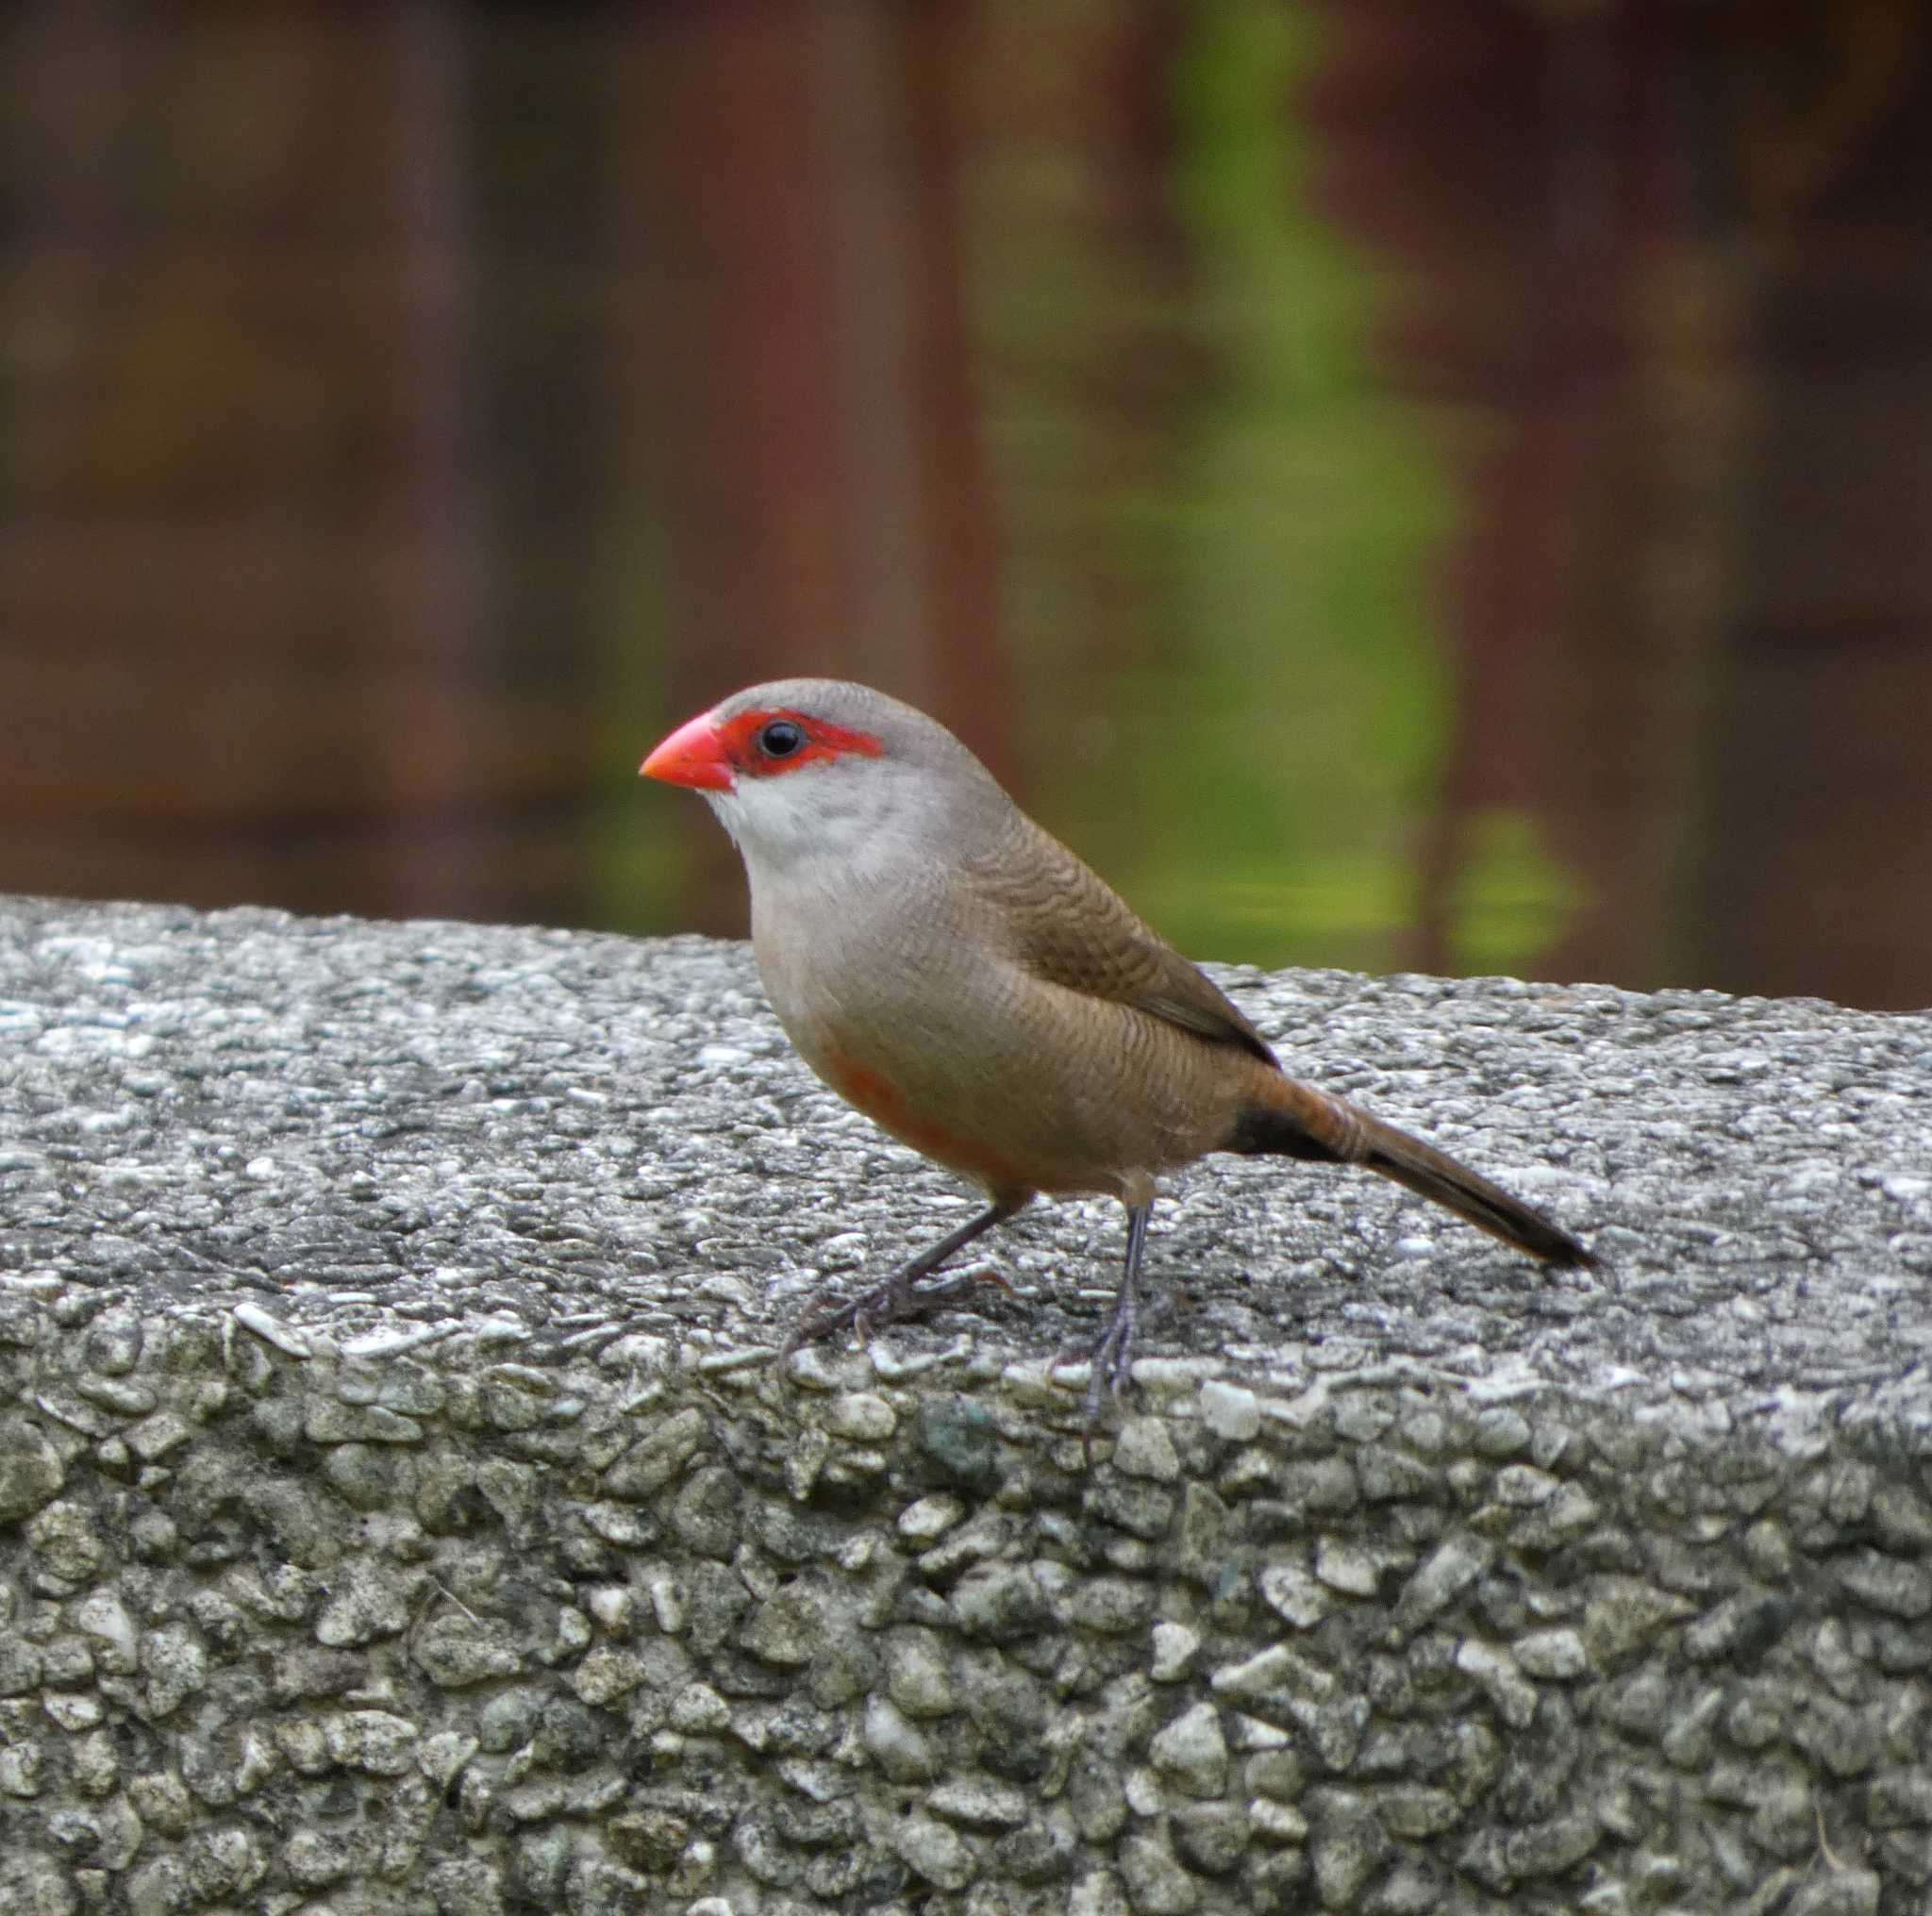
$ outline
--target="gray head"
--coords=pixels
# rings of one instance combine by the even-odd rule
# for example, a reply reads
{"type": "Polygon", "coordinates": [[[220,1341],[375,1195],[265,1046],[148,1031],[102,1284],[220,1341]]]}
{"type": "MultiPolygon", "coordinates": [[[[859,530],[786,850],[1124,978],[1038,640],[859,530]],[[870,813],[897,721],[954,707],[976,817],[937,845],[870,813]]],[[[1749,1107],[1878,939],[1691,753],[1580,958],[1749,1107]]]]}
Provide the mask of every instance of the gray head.
{"type": "Polygon", "coordinates": [[[824,857],[858,865],[902,856],[929,857],[940,848],[970,844],[1008,814],[1009,802],[979,760],[941,725],[908,705],[858,683],[829,679],[795,678],[764,683],[736,693],[675,731],[643,761],[643,775],[693,788],[709,802],[742,853],[753,879],[824,857]]]}

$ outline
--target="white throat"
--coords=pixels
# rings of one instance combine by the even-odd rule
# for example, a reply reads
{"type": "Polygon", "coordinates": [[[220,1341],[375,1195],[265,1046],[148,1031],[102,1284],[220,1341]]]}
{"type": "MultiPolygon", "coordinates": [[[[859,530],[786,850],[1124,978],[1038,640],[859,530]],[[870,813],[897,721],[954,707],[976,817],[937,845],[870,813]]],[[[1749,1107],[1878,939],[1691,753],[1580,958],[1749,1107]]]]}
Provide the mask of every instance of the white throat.
{"type": "Polygon", "coordinates": [[[862,886],[882,872],[927,862],[933,844],[933,808],[928,787],[897,767],[869,761],[814,766],[774,778],[741,778],[733,788],[703,794],[740,850],[755,889],[763,881],[793,882],[808,875],[816,882],[832,881],[834,891],[862,886]]]}

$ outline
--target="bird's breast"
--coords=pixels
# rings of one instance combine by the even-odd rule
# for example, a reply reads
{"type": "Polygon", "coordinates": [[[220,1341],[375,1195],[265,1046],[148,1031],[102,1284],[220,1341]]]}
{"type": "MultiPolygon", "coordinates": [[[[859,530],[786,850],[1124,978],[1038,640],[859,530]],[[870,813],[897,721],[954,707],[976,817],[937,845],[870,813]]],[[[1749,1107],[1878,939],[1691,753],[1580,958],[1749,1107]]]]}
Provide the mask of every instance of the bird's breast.
{"type": "Polygon", "coordinates": [[[810,901],[780,896],[758,901],[754,915],[754,943],[768,996],[791,1041],[819,1078],[900,1141],[993,1190],[1031,1189],[1033,1182],[987,1120],[982,1093],[987,1033],[999,1025],[997,1016],[976,1001],[970,966],[961,966],[957,940],[934,936],[933,914],[908,910],[882,914],[849,897],[837,911],[817,911],[810,901]]]}

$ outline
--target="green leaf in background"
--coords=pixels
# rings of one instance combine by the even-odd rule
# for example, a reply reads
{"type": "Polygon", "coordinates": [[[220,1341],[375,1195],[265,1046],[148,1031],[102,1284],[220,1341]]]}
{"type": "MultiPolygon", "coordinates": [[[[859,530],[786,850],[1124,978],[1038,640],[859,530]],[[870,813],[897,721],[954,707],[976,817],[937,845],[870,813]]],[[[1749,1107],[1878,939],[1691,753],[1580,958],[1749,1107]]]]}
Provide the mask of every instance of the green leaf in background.
{"type": "Polygon", "coordinates": [[[1431,799],[1449,719],[1442,648],[1430,625],[1424,579],[1450,525],[1449,490],[1419,410],[1379,390],[1366,353],[1376,318],[1376,275],[1310,210],[1298,95],[1320,56],[1316,17],[1280,5],[1224,0],[1194,8],[1171,95],[1177,143],[1170,200],[1188,255],[1191,308],[1176,327],[1207,358],[1172,401],[1169,482],[1113,492],[1103,501],[1118,574],[1153,601],[1138,608],[1145,642],[1088,689],[1111,739],[1102,760],[1087,754],[1047,789],[1063,827],[1168,934],[1193,953],[1218,958],[1388,966],[1415,904],[1413,849],[1431,799]]]}
{"type": "Polygon", "coordinates": [[[1450,897],[1449,950],[1454,973],[1464,975],[1519,972],[1527,958],[1553,942],[1569,915],[1583,902],[1583,887],[1543,848],[1534,820],[1518,812],[1496,809],[1480,813],[1467,822],[1450,897]]]}

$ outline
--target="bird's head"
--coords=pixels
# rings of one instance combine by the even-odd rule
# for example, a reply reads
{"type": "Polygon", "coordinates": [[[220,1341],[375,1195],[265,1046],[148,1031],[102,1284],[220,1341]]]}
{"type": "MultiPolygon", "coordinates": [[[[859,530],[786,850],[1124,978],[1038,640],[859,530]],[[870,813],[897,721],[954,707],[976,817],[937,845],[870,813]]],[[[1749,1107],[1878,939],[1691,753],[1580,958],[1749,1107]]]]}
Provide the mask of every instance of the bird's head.
{"type": "Polygon", "coordinates": [[[656,746],[640,766],[641,775],[693,789],[711,805],[757,876],[760,867],[776,870],[808,857],[872,858],[908,849],[929,857],[957,839],[973,817],[1007,801],[979,761],[944,727],[909,706],[861,685],[839,680],[790,679],[748,688],[685,723],[656,746]]]}

